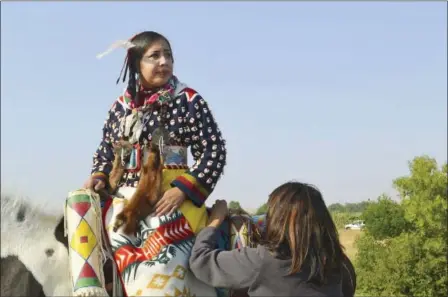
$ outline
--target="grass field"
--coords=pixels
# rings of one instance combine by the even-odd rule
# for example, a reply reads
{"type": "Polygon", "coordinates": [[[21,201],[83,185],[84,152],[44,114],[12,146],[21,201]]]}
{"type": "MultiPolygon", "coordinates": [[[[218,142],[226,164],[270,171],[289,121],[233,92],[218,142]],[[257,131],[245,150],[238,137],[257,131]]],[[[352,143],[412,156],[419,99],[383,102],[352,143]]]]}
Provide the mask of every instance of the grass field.
{"type": "Polygon", "coordinates": [[[343,230],[339,230],[340,239],[341,243],[345,248],[347,255],[353,263],[355,259],[356,253],[357,251],[355,246],[354,246],[356,238],[360,235],[361,231],[359,230],[347,230],[341,229],[343,230]]]}

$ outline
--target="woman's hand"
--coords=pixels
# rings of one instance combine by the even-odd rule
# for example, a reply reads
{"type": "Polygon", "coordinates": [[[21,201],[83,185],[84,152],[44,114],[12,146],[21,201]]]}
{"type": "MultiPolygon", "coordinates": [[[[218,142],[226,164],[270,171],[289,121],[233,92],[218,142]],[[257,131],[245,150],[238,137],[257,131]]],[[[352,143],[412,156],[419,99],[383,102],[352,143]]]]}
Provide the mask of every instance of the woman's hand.
{"type": "Polygon", "coordinates": [[[186,195],[178,188],[177,187],[173,187],[165,192],[163,196],[157,203],[155,206],[156,210],[155,211],[155,215],[158,216],[166,215],[170,215],[176,211],[184,201],[186,199],[186,195]]]}
{"type": "Polygon", "coordinates": [[[219,227],[223,221],[224,221],[228,214],[229,213],[227,203],[225,200],[216,200],[216,201],[212,208],[210,215],[208,225],[214,227],[219,227]]]}
{"type": "Polygon", "coordinates": [[[87,188],[93,191],[97,192],[105,188],[106,185],[104,181],[93,176],[92,176],[85,182],[84,187],[85,188],[87,188]]]}

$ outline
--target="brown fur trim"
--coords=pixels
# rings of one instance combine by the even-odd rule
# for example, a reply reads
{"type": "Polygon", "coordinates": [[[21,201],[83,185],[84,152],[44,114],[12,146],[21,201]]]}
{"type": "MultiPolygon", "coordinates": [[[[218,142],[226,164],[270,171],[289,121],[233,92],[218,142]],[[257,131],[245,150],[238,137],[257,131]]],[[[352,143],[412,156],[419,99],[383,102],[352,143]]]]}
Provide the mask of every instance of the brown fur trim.
{"type": "Polygon", "coordinates": [[[123,225],[125,225],[123,232],[126,234],[134,234],[136,231],[140,220],[144,219],[153,212],[153,207],[162,196],[163,168],[163,161],[158,146],[152,145],[150,148],[150,152],[148,158],[142,168],[139,182],[136,191],[121,213],[117,215],[114,227],[114,232],[123,225]]]}

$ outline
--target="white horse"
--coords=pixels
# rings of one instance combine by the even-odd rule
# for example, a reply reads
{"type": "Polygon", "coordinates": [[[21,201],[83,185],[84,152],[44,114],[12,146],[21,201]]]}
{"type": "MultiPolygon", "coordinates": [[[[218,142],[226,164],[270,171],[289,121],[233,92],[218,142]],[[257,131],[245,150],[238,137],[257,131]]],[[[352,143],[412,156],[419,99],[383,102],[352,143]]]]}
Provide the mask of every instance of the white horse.
{"type": "Polygon", "coordinates": [[[62,206],[59,214],[47,214],[41,207],[34,205],[28,200],[19,197],[9,196],[1,193],[1,280],[0,295],[5,296],[70,296],[72,289],[69,273],[68,243],[64,233],[64,216],[62,206]]]}

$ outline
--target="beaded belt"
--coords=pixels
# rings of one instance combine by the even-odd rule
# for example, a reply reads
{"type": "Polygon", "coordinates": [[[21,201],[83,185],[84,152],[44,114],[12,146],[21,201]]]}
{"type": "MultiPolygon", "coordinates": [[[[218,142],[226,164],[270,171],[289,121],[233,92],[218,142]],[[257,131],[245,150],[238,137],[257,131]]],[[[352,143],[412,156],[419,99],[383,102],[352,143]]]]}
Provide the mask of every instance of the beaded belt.
{"type": "MultiPolygon", "coordinates": [[[[187,147],[183,146],[171,145],[164,145],[162,154],[164,162],[164,169],[188,169],[188,158],[187,147]]],[[[140,170],[141,166],[142,160],[146,160],[149,154],[149,148],[137,145],[133,149],[130,155],[129,161],[126,165],[126,170],[129,172],[136,172],[140,170]]]]}
{"type": "Polygon", "coordinates": [[[167,145],[163,146],[163,154],[162,152],[164,163],[164,168],[167,169],[188,169],[188,158],[187,147],[181,146],[170,145],[167,145]]]}

